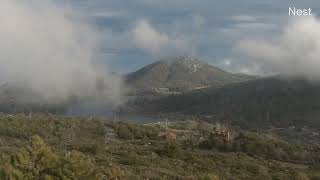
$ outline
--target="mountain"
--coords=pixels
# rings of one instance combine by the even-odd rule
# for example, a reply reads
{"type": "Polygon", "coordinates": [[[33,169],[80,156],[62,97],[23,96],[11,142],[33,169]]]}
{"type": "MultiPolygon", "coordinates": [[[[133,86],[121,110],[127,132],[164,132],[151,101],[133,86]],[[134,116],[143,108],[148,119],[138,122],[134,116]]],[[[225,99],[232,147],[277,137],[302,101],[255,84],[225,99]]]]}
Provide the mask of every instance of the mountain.
{"type": "Polygon", "coordinates": [[[257,77],[247,75],[235,74],[230,73],[222,70],[216,67],[210,65],[195,58],[185,57],[178,57],[173,59],[159,61],[152,64],[148,65],[137,71],[132,73],[128,74],[125,79],[127,85],[133,89],[140,92],[149,91],[153,91],[156,89],[160,90],[169,91],[182,92],[190,90],[206,88],[211,87],[217,87],[222,86],[228,84],[250,80],[257,77]]]}
{"type": "Polygon", "coordinates": [[[307,126],[320,129],[320,83],[307,81],[302,78],[291,78],[269,77],[245,82],[227,85],[220,88],[209,88],[201,90],[153,100],[145,100],[136,106],[140,108],[140,111],[156,113],[176,113],[197,115],[210,116],[217,120],[228,120],[235,124],[245,127],[265,127],[269,126],[284,127],[294,126],[299,127],[307,126]]]}

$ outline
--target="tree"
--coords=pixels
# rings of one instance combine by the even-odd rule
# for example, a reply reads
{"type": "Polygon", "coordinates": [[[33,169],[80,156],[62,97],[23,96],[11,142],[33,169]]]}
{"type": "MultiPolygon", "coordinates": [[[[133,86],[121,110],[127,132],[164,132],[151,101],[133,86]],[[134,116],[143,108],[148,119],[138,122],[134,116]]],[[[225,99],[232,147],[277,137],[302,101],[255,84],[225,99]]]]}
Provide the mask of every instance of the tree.
{"type": "Polygon", "coordinates": [[[118,136],[123,139],[132,139],[133,134],[131,132],[128,126],[123,124],[121,124],[118,129],[118,136]]]}
{"type": "Polygon", "coordinates": [[[182,151],[180,146],[177,143],[173,142],[169,142],[164,145],[163,149],[162,149],[157,152],[161,155],[164,155],[171,158],[177,158],[181,155],[182,151]]]}
{"type": "Polygon", "coordinates": [[[102,174],[97,171],[97,169],[91,160],[84,155],[79,152],[73,151],[70,157],[65,157],[54,152],[49,146],[44,143],[43,139],[38,136],[33,136],[31,143],[28,147],[22,149],[16,154],[11,157],[11,161],[7,163],[1,168],[0,175],[1,179],[18,180],[32,180],[37,179],[42,180],[61,179],[94,180],[98,179],[102,179],[102,174]]]}
{"type": "Polygon", "coordinates": [[[62,171],[69,177],[74,177],[71,179],[86,180],[93,180],[102,179],[103,175],[97,171],[97,168],[96,168],[94,163],[86,156],[80,152],[76,151],[72,151],[70,157],[63,160],[64,164],[62,171]]]}

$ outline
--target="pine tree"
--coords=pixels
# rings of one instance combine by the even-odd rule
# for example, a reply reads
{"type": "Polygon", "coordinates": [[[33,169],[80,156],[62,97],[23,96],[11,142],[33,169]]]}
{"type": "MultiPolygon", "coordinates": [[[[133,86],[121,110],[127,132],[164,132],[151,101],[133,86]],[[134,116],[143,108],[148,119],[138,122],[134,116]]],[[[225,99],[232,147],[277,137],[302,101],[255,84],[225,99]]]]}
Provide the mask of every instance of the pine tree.
{"type": "Polygon", "coordinates": [[[48,145],[44,143],[43,139],[38,136],[33,136],[30,146],[23,148],[16,154],[12,156],[10,162],[6,163],[1,169],[0,174],[0,179],[19,180],[53,180],[57,179],[68,180],[97,180],[102,179],[103,175],[97,171],[95,164],[87,157],[83,154],[79,152],[73,151],[70,157],[65,157],[54,152],[48,145]]]}

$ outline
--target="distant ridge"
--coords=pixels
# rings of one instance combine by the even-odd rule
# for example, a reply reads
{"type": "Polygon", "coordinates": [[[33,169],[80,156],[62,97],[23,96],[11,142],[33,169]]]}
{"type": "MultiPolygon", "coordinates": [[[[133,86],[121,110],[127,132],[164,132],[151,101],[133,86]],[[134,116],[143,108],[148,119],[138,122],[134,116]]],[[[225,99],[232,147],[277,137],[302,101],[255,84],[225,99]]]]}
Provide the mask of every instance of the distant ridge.
{"type": "Polygon", "coordinates": [[[288,128],[293,126],[298,127],[310,127],[320,129],[320,82],[311,82],[302,78],[292,78],[275,76],[273,77],[260,78],[256,80],[227,85],[220,88],[208,88],[201,91],[190,92],[177,96],[166,97],[155,100],[151,100],[141,105],[137,104],[141,111],[156,113],[176,113],[198,115],[211,115],[218,119],[225,119],[243,127],[265,127],[272,126],[288,128]]]}

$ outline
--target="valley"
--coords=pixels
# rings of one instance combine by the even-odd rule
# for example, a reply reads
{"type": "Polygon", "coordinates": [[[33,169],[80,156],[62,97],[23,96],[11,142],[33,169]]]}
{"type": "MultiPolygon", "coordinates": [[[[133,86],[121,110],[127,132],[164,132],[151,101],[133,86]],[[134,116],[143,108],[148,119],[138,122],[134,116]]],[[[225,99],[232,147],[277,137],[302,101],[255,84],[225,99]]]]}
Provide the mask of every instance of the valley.
{"type": "Polygon", "coordinates": [[[255,0],[202,0],[14,0],[0,0],[0,180],[320,180],[320,16],[316,13],[320,8],[320,4],[314,0],[259,1],[255,0]]]}
{"type": "Polygon", "coordinates": [[[125,76],[125,102],[115,106],[102,99],[78,98],[72,95],[66,102],[50,103],[38,98],[25,88],[2,86],[0,110],[3,112],[0,116],[1,163],[0,168],[0,177],[21,177],[24,173],[24,179],[40,179],[45,176],[55,179],[61,177],[75,179],[225,179],[284,179],[304,178],[315,179],[320,177],[319,170],[320,128],[318,119],[320,115],[319,97],[320,85],[301,78],[292,78],[279,76],[259,77],[229,73],[204,63],[196,59],[184,59],[179,58],[172,61],[160,61],[125,76]],[[47,163],[44,159],[54,159],[53,164],[47,163]],[[70,175],[70,171],[77,172],[70,175]]]}

